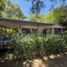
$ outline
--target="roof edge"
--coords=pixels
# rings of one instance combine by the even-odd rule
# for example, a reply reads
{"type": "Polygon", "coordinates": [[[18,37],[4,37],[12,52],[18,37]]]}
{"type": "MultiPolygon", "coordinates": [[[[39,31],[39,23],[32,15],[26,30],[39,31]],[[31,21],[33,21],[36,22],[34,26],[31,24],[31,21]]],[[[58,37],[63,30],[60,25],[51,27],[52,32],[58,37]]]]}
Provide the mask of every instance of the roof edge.
{"type": "Polygon", "coordinates": [[[14,22],[18,22],[27,23],[31,23],[42,24],[50,25],[54,25],[54,24],[41,22],[36,22],[30,21],[18,20],[5,18],[0,18],[0,21],[7,21],[11,22],[9,21],[14,22]]]}

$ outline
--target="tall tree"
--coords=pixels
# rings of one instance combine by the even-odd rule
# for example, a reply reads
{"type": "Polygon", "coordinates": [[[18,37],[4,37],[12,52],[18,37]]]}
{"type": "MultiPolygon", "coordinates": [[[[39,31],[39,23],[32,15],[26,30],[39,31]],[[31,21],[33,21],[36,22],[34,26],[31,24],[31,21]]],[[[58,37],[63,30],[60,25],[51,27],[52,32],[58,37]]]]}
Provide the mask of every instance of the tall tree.
{"type": "Polygon", "coordinates": [[[24,17],[25,18],[24,14],[20,8],[18,4],[19,3],[14,3],[14,4],[10,2],[12,1],[8,0],[6,1],[8,2],[6,2],[4,11],[2,11],[2,17],[7,18],[16,19],[20,19],[21,21],[24,17]]]}
{"type": "MultiPolygon", "coordinates": [[[[44,1],[46,1],[46,0],[27,0],[27,1],[31,1],[32,5],[31,7],[31,11],[34,16],[31,17],[30,20],[35,21],[41,21],[41,23],[43,19],[41,17],[43,16],[40,17],[40,13],[43,8],[47,6],[46,5],[44,1]],[[36,17],[35,18],[35,16],[36,16],[36,17]],[[33,18],[33,19],[32,20],[32,18],[33,18]]],[[[50,1],[52,6],[51,6],[50,10],[52,10],[53,9],[55,4],[59,1],[63,6],[64,8],[65,2],[67,0],[47,0],[47,1],[50,1]]],[[[45,19],[44,22],[49,22],[53,23],[54,21],[54,17],[49,16],[48,14],[48,17],[44,18],[45,19]],[[50,19],[51,17],[51,21],[50,19]]],[[[52,16],[54,16],[54,15],[50,13],[52,16]]]]}
{"type": "Polygon", "coordinates": [[[0,16],[1,18],[2,14],[1,12],[4,11],[5,5],[6,0],[0,0],[0,16]]]}
{"type": "Polygon", "coordinates": [[[41,0],[32,0],[32,5],[31,10],[33,14],[36,14],[36,16],[40,13],[42,8],[44,8],[44,6],[45,6],[43,1],[41,0]]]}
{"type": "Polygon", "coordinates": [[[50,11],[51,12],[47,15],[39,14],[39,18],[38,18],[34,15],[33,14],[30,18],[30,22],[31,21],[44,22],[50,23],[57,24],[67,25],[67,5],[63,6],[65,7],[61,6],[50,11]]]}
{"type": "Polygon", "coordinates": [[[58,22],[59,24],[66,25],[67,23],[67,5],[63,7],[64,6],[62,6],[58,8],[53,10],[53,13],[55,18],[55,22],[58,22]]]}
{"type": "Polygon", "coordinates": [[[27,1],[31,1],[32,4],[31,9],[32,14],[35,14],[38,18],[38,13],[39,15],[41,11],[45,6],[45,5],[43,1],[44,0],[25,0],[27,1]]]}
{"type": "MultiPolygon", "coordinates": [[[[46,8],[45,2],[43,2],[47,0],[24,0],[27,1],[31,1],[32,5],[31,8],[31,12],[34,14],[38,15],[45,6],[46,8]]],[[[48,0],[46,1],[50,1],[52,6],[51,5],[51,10],[53,8],[55,4],[59,1],[62,5],[64,5],[66,0],[48,0]]]]}
{"type": "Polygon", "coordinates": [[[65,7],[61,6],[58,8],[53,9],[46,17],[45,21],[51,23],[49,22],[56,24],[67,25],[67,5],[63,6],[65,7]]]}

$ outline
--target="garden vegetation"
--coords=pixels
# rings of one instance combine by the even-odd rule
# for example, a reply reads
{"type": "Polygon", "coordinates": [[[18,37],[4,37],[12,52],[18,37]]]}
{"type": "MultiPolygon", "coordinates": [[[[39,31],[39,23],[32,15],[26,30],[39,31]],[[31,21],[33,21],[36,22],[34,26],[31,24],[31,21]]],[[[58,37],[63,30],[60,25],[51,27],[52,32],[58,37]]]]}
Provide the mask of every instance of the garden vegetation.
{"type": "Polygon", "coordinates": [[[67,52],[67,32],[65,33],[64,33],[60,35],[56,36],[58,35],[46,36],[45,38],[45,35],[35,34],[31,33],[33,34],[29,34],[27,35],[23,33],[18,33],[14,36],[13,36],[12,40],[12,44],[10,45],[9,46],[10,50],[13,49],[13,51],[11,53],[17,58],[27,59],[31,59],[39,57],[48,56],[53,54],[54,55],[63,53],[67,52]]]}

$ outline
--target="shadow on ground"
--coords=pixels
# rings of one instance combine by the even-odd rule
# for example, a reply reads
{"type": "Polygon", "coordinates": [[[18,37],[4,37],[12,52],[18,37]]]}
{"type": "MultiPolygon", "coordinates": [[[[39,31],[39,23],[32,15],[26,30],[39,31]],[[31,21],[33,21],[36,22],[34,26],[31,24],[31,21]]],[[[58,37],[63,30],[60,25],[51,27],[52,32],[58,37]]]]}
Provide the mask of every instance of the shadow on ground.
{"type": "MultiPolygon", "coordinates": [[[[6,62],[1,61],[0,63],[0,67],[67,67],[67,55],[63,55],[61,56],[59,55],[55,56],[51,55],[50,57],[45,57],[42,59],[35,59],[31,61],[24,62],[24,66],[20,66],[15,63],[17,61],[19,61],[17,60],[15,61],[14,59],[12,63],[12,61],[10,62],[8,62],[4,61],[6,62]]],[[[21,60],[21,62],[22,62],[22,61],[21,60]]]]}

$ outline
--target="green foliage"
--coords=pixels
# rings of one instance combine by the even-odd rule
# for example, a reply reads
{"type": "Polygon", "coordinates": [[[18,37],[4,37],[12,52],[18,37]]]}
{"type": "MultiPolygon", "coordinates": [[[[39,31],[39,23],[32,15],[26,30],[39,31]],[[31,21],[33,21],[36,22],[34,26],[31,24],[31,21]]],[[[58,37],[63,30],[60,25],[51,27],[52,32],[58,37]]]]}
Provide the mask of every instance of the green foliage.
{"type": "Polygon", "coordinates": [[[31,59],[42,56],[46,55],[57,54],[63,53],[67,51],[67,34],[63,34],[58,36],[57,38],[57,36],[53,36],[47,37],[36,34],[32,35],[34,34],[30,34],[26,35],[23,33],[24,34],[21,33],[19,34],[17,34],[13,39],[13,41],[14,45],[13,43],[12,48],[15,50],[13,51],[15,56],[18,57],[26,58],[27,59],[31,59]]]}
{"type": "Polygon", "coordinates": [[[0,28],[0,37],[1,35],[10,36],[15,35],[17,32],[17,30],[5,28],[0,28]]]}
{"type": "Polygon", "coordinates": [[[37,18],[36,15],[31,15],[29,18],[30,21],[37,22],[45,22],[46,16],[42,14],[39,14],[37,18]]]}
{"type": "Polygon", "coordinates": [[[2,1],[4,0],[0,0],[0,10],[3,10],[5,5],[4,2],[6,0],[2,1]]]}
{"type": "Polygon", "coordinates": [[[65,7],[61,6],[58,8],[53,9],[46,17],[45,21],[56,24],[59,24],[66,25],[67,21],[67,7],[66,9],[67,5],[63,6],[65,7]]]}
{"type": "MultiPolygon", "coordinates": [[[[38,16],[43,8],[46,7],[46,1],[46,0],[23,0],[26,1],[31,1],[32,4],[31,9],[32,14],[36,14],[36,16],[38,16]]],[[[54,4],[57,4],[59,2],[63,5],[65,5],[66,0],[47,0],[48,1],[50,1],[52,6],[51,7],[52,10],[54,8],[54,4]]]]}
{"type": "Polygon", "coordinates": [[[21,10],[19,6],[18,3],[11,3],[11,1],[10,0],[5,0],[3,2],[0,2],[1,3],[5,5],[2,5],[0,4],[2,7],[5,7],[1,9],[1,12],[0,12],[1,14],[0,15],[1,15],[1,17],[3,17],[3,18],[17,19],[18,20],[18,19],[21,20],[25,18],[24,13],[21,10]],[[3,10],[2,10],[3,9],[3,10]]]}
{"type": "Polygon", "coordinates": [[[56,23],[55,20],[55,18],[53,12],[52,11],[46,16],[45,21],[45,22],[50,23],[56,23]]]}
{"type": "Polygon", "coordinates": [[[43,1],[41,0],[32,0],[32,4],[31,11],[33,14],[36,14],[36,16],[42,11],[40,10],[44,8],[44,6],[45,6],[43,1]]]}
{"type": "Polygon", "coordinates": [[[57,24],[61,24],[66,26],[67,24],[67,8],[66,7],[67,5],[63,6],[65,7],[61,6],[58,8],[53,9],[48,15],[39,14],[37,18],[36,15],[31,15],[30,17],[30,21],[39,22],[50,23],[57,24]]]}
{"type": "Polygon", "coordinates": [[[5,2],[7,1],[3,0],[0,0],[0,17],[3,15],[1,15],[2,13],[1,12],[4,11],[5,5],[4,1],[5,2]]]}

